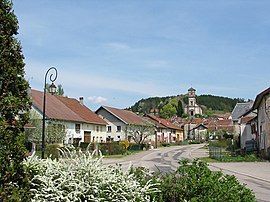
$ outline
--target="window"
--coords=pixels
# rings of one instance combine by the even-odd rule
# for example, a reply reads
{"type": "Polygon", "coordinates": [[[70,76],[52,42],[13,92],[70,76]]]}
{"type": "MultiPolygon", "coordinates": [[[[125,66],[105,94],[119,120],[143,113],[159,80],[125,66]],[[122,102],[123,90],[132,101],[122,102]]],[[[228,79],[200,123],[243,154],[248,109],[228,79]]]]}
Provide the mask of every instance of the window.
{"type": "Polygon", "coordinates": [[[99,132],[100,131],[99,126],[96,126],[96,131],[99,132]]]}
{"type": "Polygon", "coordinates": [[[75,129],[76,133],[80,133],[80,124],[75,124],[75,129]]]}
{"type": "Polygon", "coordinates": [[[121,126],[117,126],[117,132],[121,132],[121,126]]]}
{"type": "Polygon", "coordinates": [[[111,126],[108,126],[107,128],[107,132],[111,132],[111,126]]]}

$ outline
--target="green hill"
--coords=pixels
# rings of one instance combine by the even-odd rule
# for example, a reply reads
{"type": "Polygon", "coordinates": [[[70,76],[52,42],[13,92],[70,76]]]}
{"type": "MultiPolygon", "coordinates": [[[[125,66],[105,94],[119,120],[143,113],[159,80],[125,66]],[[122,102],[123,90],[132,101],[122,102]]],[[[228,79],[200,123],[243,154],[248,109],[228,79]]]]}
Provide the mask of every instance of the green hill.
{"type": "MultiPolygon", "coordinates": [[[[132,111],[140,114],[153,113],[165,118],[169,118],[175,115],[180,116],[185,116],[183,109],[184,105],[188,104],[188,99],[187,95],[177,95],[179,96],[156,97],[151,97],[146,99],[142,99],[137,102],[132,106],[130,108],[132,111]]],[[[245,102],[245,100],[240,98],[231,98],[219,96],[209,95],[198,95],[197,98],[197,102],[202,108],[205,115],[209,116],[217,111],[221,113],[231,112],[236,104],[236,103],[241,102],[245,102]]]]}

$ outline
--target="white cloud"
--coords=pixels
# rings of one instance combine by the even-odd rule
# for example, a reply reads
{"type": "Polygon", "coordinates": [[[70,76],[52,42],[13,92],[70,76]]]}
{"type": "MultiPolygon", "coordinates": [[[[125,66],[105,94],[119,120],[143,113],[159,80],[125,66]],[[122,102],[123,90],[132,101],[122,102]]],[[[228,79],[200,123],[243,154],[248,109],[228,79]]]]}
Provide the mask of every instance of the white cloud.
{"type": "MultiPolygon", "coordinates": [[[[121,91],[132,93],[141,94],[149,96],[153,96],[164,95],[171,91],[172,87],[170,86],[165,86],[150,79],[142,81],[140,78],[133,80],[124,77],[120,79],[114,76],[109,77],[99,74],[95,74],[90,71],[88,72],[83,72],[71,70],[67,70],[64,68],[58,68],[58,75],[57,82],[63,84],[64,88],[69,89],[67,88],[72,88],[77,87],[77,88],[86,92],[90,89],[96,89],[105,90],[103,89],[121,91]]],[[[46,65],[38,62],[32,61],[28,61],[26,67],[26,78],[32,78],[29,82],[37,84],[33,87],[38,89],[42,89],[44,76],[41,72],[45,72],[50,65],[46,65]]]]}
{"type": "Polygon", "coordinates": [[[130,46],[124,43],[116,42],[113,42],[105,44],[106,47],[116,50],[129,50],[130,48],[130,46]]]}
{"type": "Polygon", "coordinates": [[[88,100],[93,103],[96,104],[105,104],[107,101],[107,99],[103,97],[99,96],[92,96],[88,97],[88,100]]]}
{"type": "Polygon", "coordinates": [[[154,61],[147,62],[146,65],[147,67],[152,68],[167,68],[167,67],[169,63],[167,61],[163,60],[152,60],[154,61]]]}

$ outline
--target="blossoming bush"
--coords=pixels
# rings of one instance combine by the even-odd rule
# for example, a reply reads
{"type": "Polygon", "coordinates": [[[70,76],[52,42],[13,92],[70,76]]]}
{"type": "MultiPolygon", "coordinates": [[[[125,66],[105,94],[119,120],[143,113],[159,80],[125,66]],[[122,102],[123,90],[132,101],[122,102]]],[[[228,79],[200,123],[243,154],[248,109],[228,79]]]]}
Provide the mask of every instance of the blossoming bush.
{"type": "Polygon", "coordinates": [[[82,153],[74,151],[64,152],[66,158],[61,158],[58,160],[53,160],[49,158],[43,160],[36,157],[29,158],[25,163],[26,168],[32,176],[30,193],[32,201],[50,201],[54,202],[77,201],[132,201],[155,201],[154,195],[153,193],[158,192],[157,185],[151,179],[145,183],[140,183],[132,173],[122,171],[121,166],[112,167],[103,165],[101,159],[94,158],[90,153],[82,153]]]}

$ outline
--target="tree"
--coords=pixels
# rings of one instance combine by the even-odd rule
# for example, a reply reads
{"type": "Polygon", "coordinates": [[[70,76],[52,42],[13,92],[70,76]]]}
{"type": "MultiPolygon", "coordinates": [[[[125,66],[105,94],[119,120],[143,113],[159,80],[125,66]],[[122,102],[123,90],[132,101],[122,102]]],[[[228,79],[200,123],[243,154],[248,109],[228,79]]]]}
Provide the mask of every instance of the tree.
{"type": "Polygon", "coordinates": [[[155,134],[155,130],[154,125],[150,124],[151,123],[147,123],[143,125],[139,125],[131,124],[127,126],[126,131],[129,137],[130,136],[134,141],[134,142],[140,145],[141,145],[141,149],[145,142],[146,138],[150,136],[155,134]]]}
{"type": "Polygon", "coordinates": [[[56,94],[59,95],[64,96],[64,90],[61,84],[57,85],[57,90],[56,94]]]}
{"type": "Polygon", "coordinates": [[[182,117],[183,113],[184,113],[183,109],[182,100],[175,98],[173,98],[169,103],[173,106],[174,106],[176,110],[176,114],[178,117],[182,117]]]}
{"type": "Polygon", "coordinates": [[[46,130],[46,137],[45,141],[50,144],[59,143],[63,143],[63,141],[66,135],[66,129],[64,124],[60,121],[54,120],[50,120],[47,125],[46,130]]]}
{"type": "Polygon", "coordinates": [[[28,114],[31,104],[28,95],[29,84],[24,77],[24,66],[23,57],[21,46],[19,42],[15,37],[18,33],[18,22],[12,8],[12,4],[10,0],[1,0],[0,3],[0,198],[4,201],[27,201],[27,191],[29,186],[28,181],[28,177],[24,170],[23,161],[25,157],[26,151],[24,144],[25,140],[24,126],[28,121],[28,114]]]}
{"type": "Polygon", "coordinates": [[[177,111],[175,107],[170,103],[166,104],[160,111],[160,115],[161,117],[166,119],[170,118],[175,115],[176,115],[177,111]]]}
{"type": "MultiPolygon", "coordinates": [[[[45,128],[46,133],[45,138],[45,142],[48,144],[58,143],[62,143],[66,135],[66,128],[64,123],[60,121],[56,120],[48,120],[46,124],[46,130],[45,128]]],[[[29,123],[34,127],[26,130],[27,139],[38,144],[41,143],[42,139],[42,120],[40,116],[36,113],[32,112],[30,114],[30,118],[29,123]]]]}

